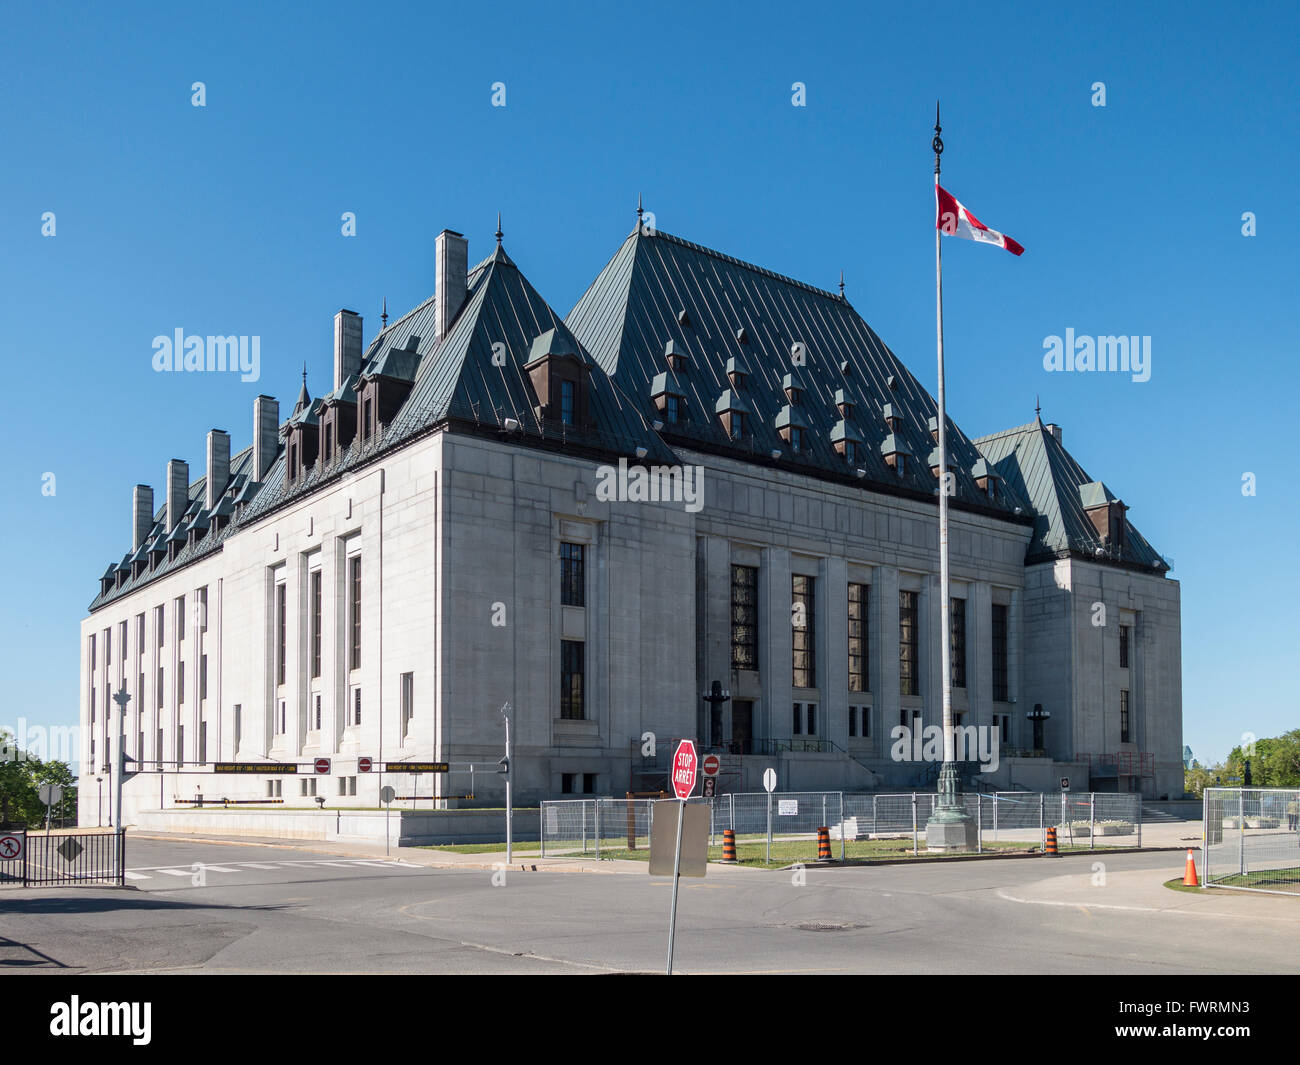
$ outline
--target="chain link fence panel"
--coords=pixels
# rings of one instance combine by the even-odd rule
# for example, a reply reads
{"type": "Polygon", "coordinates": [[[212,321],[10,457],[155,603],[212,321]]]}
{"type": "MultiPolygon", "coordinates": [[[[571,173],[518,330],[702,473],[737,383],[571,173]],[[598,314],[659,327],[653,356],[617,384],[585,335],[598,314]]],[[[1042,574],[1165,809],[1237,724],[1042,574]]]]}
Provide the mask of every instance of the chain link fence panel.
{"type": "Polygon", "coordinates": [[[1205,886],[1288,894],[1300,894],[1300,789],[1266,788],[1206,788],[1203,797],[1202,881],[1205,886]]]}

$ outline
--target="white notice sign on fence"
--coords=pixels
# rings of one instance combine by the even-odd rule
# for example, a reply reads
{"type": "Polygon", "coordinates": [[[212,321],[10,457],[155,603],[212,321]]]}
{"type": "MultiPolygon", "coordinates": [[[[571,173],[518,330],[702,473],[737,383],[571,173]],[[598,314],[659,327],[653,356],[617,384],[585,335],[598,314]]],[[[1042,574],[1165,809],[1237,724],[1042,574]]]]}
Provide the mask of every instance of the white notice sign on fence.
{"type": "Polygon", "coordinates": [[[797,816],[798,812],[798,801],[791,799],[780,799],[778,802],[778,816],[797,816]]]}

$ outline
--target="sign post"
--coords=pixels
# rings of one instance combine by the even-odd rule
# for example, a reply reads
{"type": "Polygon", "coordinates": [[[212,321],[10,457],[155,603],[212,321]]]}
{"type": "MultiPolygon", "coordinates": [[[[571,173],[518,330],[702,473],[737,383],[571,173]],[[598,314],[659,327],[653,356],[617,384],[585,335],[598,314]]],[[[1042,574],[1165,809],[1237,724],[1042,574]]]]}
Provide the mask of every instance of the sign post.
{"type": "Polygon", "coordinates": [[[62,787],[56,783],[48,783],[40,786],[39,793],[40,800],[47,806],[46,821],[46,831],[50,831],[51,823],[51,809],[61,801],[63,793],[62,787]]]}
{"type": "Polygon", "coordinates": [[[683,738],[679,743],[673,758],[672,769],[672,782],[675,794],[680,802],[675,845],[673,879],[667,964],[667,975],[672,975],[675,940],[675,927],[680,877],[682,843],[686,801],[695,788],[699,763],[694,742],[683,738]]]}
{"type": "Polygon", "coordinates": [[[386,832],[386,857],[390,852],[390,836],[389,827],[391,811],[391,802],[395,796],[395,791],[391,786],[385,785],[380,792],[381,801],[385,802],[386,810],[386,818],[385,822],[386,832]]]}
{"type": "Polygon", "coordinates": [[[506,863],[508,867],[512,862],[512,819],[513,815],[512,802],[511,747],[510,732],[510,724],[511,704],[507,701],[500,710],[505,722],[505,756],[501,763],[501,771],[505,777],[506,807],[506,863]]]}
{"type": "Polygon", "coordinates": [[[776,774],[774,768],[767,768],[763,776],[763,785],[767,795],[767,820],[766,863],[770,864],[771,860],[772,830],[772,794],[776,785],[776,774]]]}

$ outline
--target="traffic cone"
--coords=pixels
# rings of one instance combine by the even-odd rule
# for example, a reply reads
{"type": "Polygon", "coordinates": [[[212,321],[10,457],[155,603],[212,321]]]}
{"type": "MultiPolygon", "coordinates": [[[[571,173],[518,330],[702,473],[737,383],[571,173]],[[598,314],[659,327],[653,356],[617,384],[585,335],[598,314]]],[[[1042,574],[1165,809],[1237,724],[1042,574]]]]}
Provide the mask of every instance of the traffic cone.
{"type": "Polygon", "coordinates": [[[722,863],[735,864],[737,861],[735,834],[734,830],[726,829],[723,833],[722,863]]]}
{"type": "Polygon", "coordinates": [[[820,827],[817,829],[818,843],[818,851],[817,862],[828,862],[833,860],[830,844],[829,827],[820,827]]]}
{"type": "Polygon", "coordinates": [[[1185,871],[1183,883],[1186,886],[1200,887],[1197,871],[1194,854],[1193,850],[1189,848],[1187,852],[1185,871]]]}
{"type": "Polygon", "coordinates": [[[1059,856],[1057,832],[1055,827],[1048,827],[1046,831],[1046,841],[1045,854],[1049,856],[1059,856]]]}

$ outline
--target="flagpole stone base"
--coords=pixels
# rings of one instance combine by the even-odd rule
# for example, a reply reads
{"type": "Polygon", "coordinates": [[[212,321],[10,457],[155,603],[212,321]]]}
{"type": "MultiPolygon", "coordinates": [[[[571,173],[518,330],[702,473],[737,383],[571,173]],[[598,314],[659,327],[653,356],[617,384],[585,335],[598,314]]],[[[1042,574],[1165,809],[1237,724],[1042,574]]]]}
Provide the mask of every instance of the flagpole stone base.
{"type": "Polygon", "coordinates": [[[945,762],[941,768],[938,783],[937,803],[926,826],[926,838],[927,850],[944,851],[971,851],[977,849],[979,827],[960,803],[957,768],[953,762],[945,762]]]}

